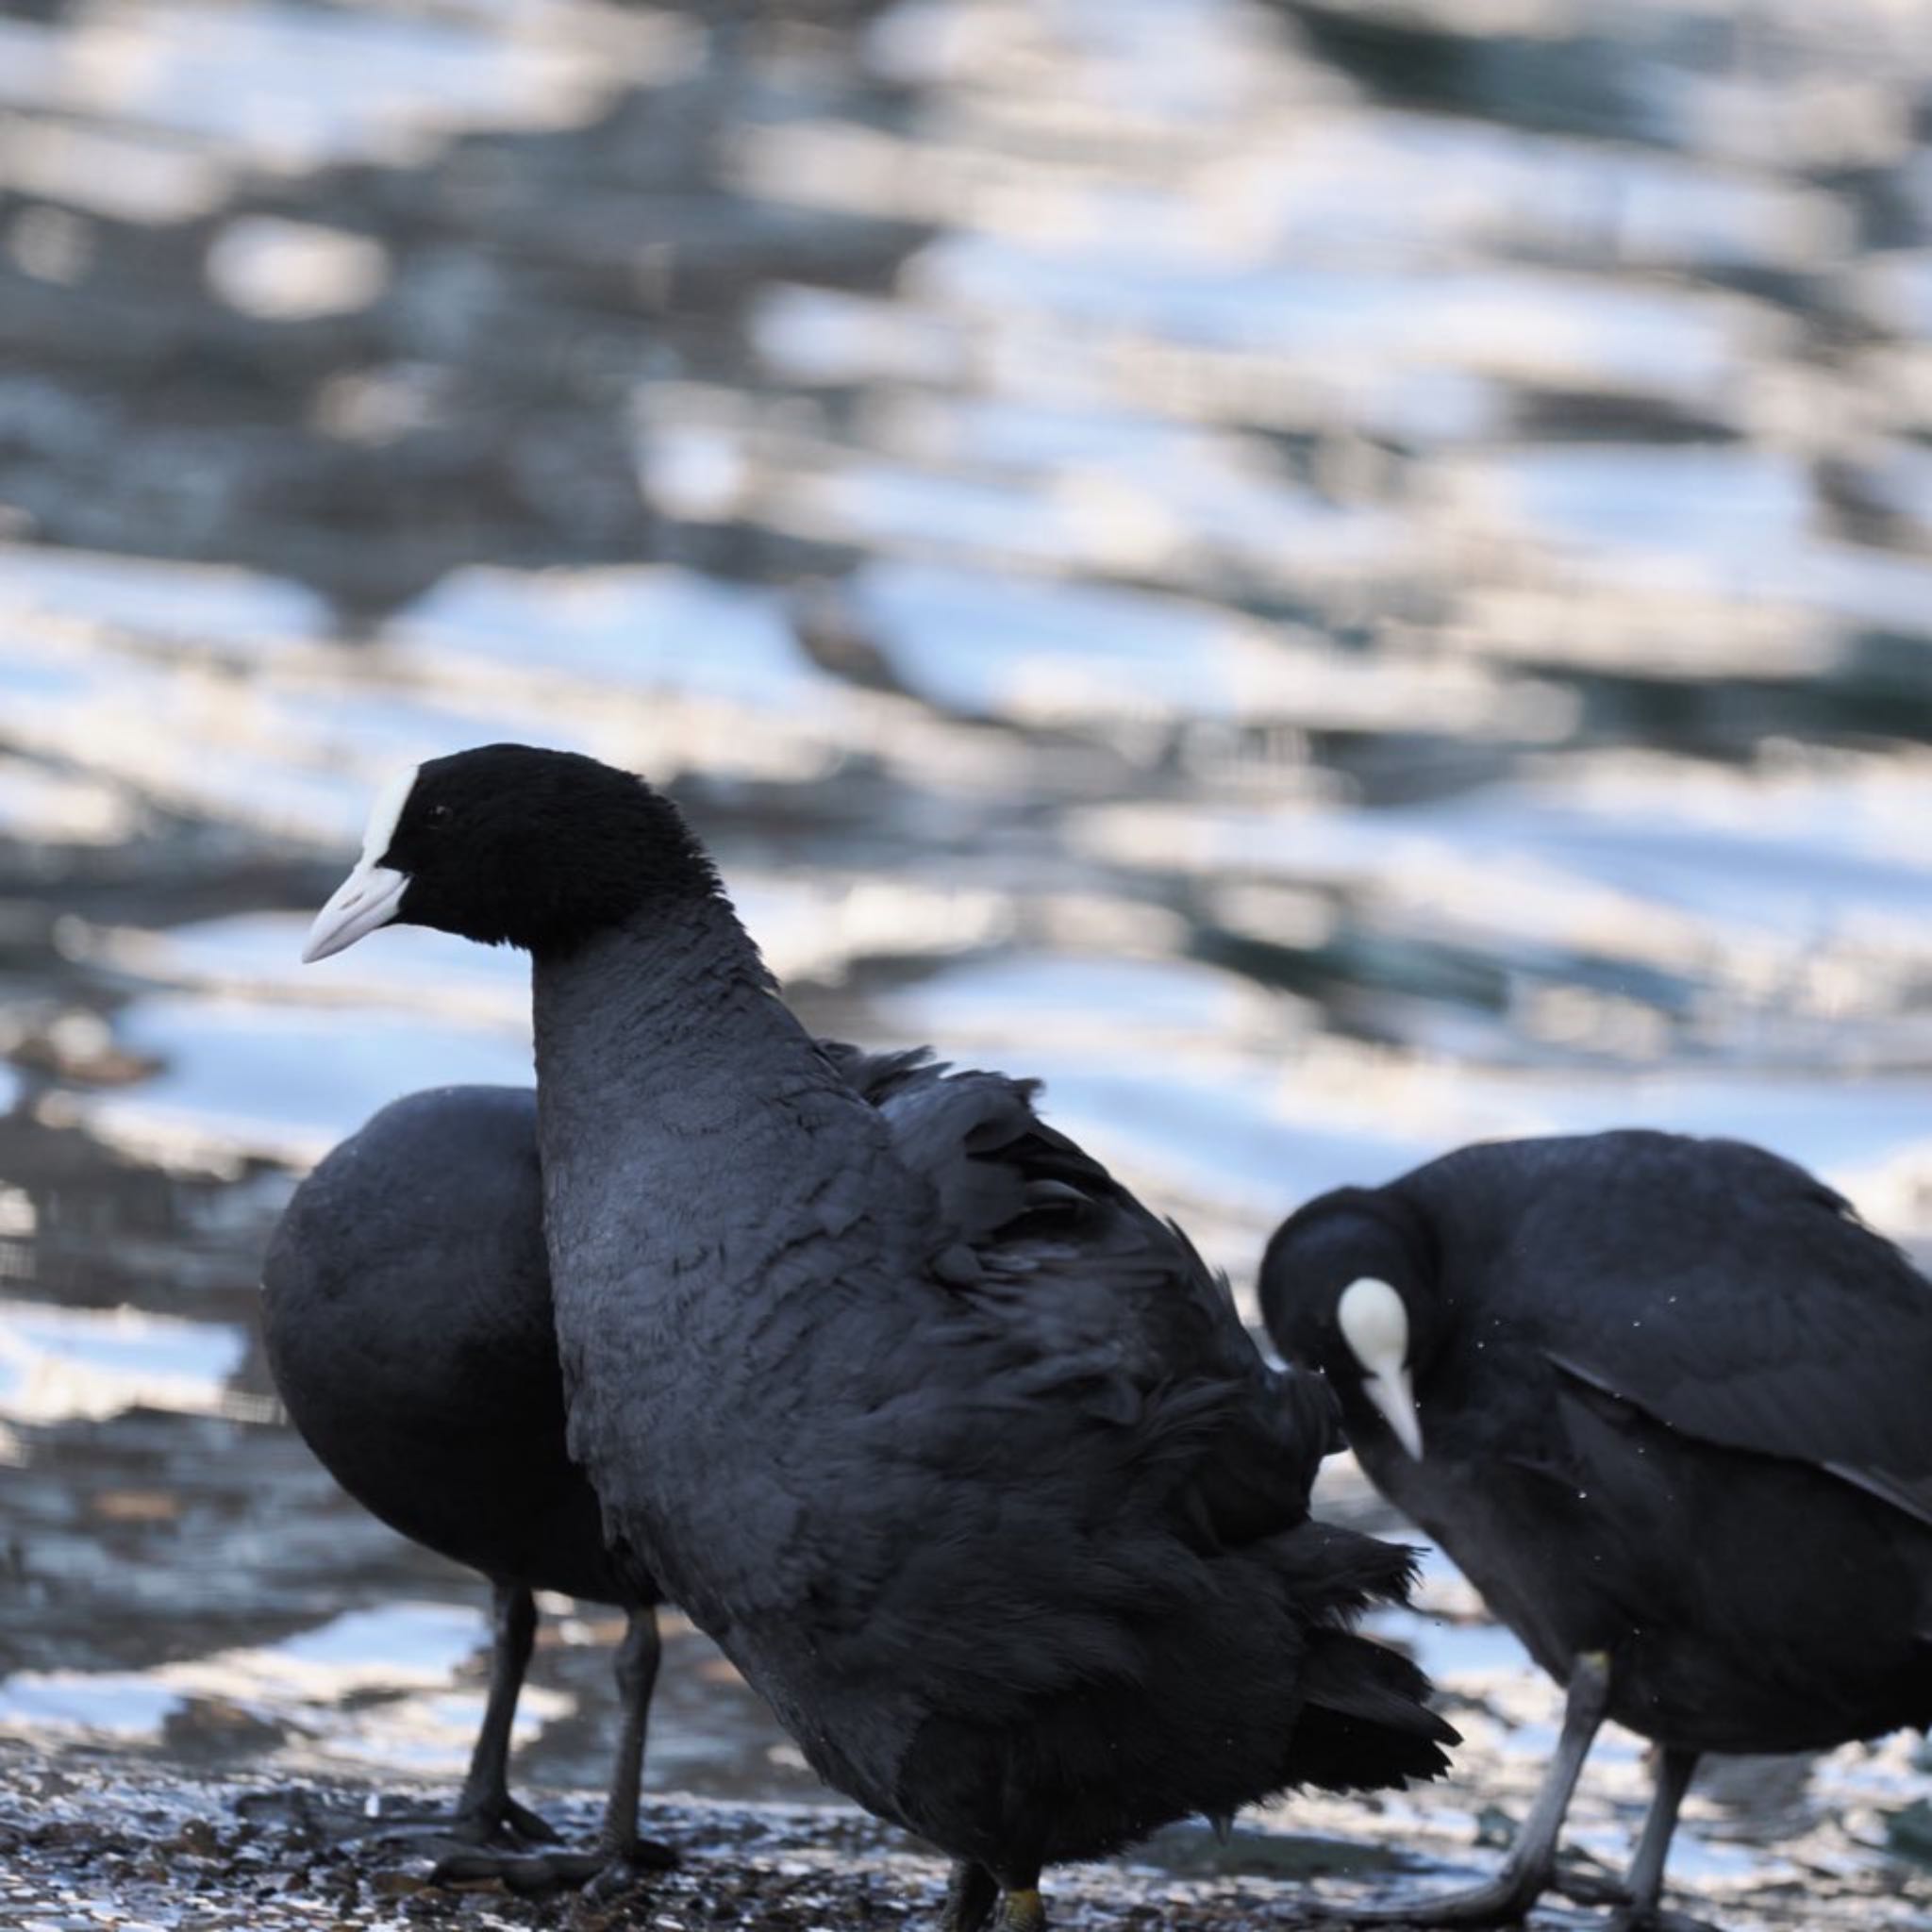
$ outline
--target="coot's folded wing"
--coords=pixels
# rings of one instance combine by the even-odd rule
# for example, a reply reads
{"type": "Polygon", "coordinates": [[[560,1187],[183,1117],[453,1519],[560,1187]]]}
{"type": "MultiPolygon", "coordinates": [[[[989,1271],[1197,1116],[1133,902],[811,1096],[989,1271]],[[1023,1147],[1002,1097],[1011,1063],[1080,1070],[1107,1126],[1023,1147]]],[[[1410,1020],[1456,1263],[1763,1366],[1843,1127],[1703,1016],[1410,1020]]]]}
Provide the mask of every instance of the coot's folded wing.
{"type": "MultiPolygon", "coordinates": [[[[1830,1189],[1798,1166],[1744,1142],[1626,1132],[1537,1143],[1502,1174],[1499,1149],[1474,1147],[1434,1167],[1462,1163],[1465,1208],[1493,1187],[1518,1192],[1513,1236],[1485,1265],[1515,1313],[1539,1319],[1544,1354],[1571,1375],[1639,1406],[1666,1424],[1716,1444],[1813,1463],[1932,1524],[1932,1285],[1830,1189]]],[[[1475,1225],[1450,1206],[1452,1229],[1475,1225]]]]}
{"type": "Polygon", "coordinates": [[[882,1101],[900,1158],[932,1185],[938,1205],[934,1274],[996,1332],[1011,1365],[1001,1385],[1023,1397],[1066,1399],[1121,1432],[1141,1457],[1159,1449],[1176,1474],[1170,1505],[1191,1534],[1214,1543],[1239,1543],[1273,1534],[1305,1520],[1309,1484],[1333,1430],[1326,1391],[1315,1378],[1280,1374],[1265,1366],[1242,1329],[1225,1282],[1208,1268],[1180,1229],[1150,1213],[1081,1147],[1041,1121],[1033,1108],[1034,1084],[993,1074],[926,1068],[882,1101]]]}

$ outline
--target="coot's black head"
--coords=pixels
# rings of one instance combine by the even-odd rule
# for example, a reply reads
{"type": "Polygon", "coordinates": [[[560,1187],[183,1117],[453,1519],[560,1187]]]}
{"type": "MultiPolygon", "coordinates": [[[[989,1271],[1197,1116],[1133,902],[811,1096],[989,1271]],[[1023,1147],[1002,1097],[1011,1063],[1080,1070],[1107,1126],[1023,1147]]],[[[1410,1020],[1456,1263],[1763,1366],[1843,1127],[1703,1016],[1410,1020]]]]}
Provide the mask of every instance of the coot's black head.
{"type": "Polygon", "coordinates": [[[715,870],[674,807],[639,778],[578,754],[497,743],[431,760],[398,775],[375,802],[358,862],[315,919],[304,959],[325,958],[387,923],[424,924],[485,943],[517,945],[539,955],[562,953],[655,902],[709,896],[719,890],[715,870]]]}
{"type": "Polygon", "coordinates": [[[1386,1190],[1342,1189],[1310,1202],[1284,1223],[1269,1242],[1260,1273],[1260,1299],[1267,1329],[1285,1357],[1297,1366],[1319,1369],[1338,1391],[1346,1414],[1360,1415],[1365,1401],[1412,1457],[1424,1453],[1416,1391],[1444,1319],[1435,1293],[1435,1256],[1426,1223],[1405,1200],[1386,1190]]]}

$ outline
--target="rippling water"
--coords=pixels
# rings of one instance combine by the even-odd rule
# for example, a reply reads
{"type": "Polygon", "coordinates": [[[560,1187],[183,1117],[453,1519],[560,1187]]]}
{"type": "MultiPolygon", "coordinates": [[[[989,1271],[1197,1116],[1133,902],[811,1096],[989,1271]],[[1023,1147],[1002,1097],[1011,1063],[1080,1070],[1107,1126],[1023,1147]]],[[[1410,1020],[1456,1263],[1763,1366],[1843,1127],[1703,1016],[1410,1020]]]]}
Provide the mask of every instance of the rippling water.
{"type": "MultiPolygon", "coordinates": [[[[261,1242],[296,1174],[382,1101],[422,1084],[528,1077],[521,966],[412,931],[307,972],[294,954],[390,766],[495,736],[575,745],[668,780],[716,848],[752,925],[813,1024],[1043,1074],[1054,1110],[1247,1284],[1263,1233],[1295,1201],[1476,1137],[1640,1122],[1759,1138],[1817,1167],[1901,1239],[1932,1237],[1932,42],[1918,8],[1305,0],[953,0],[666,11],[583,0],[322,7],[47,0],[0,27],[0,1731],[54,1751],[155,1754],[264,1779],[308,1770],[457,1774],[482,1701],[475,1583],[363,1519],[278,1423],[252,1327],[261,1242]]],[[[1692,1807],[1675,1866],[1734,1924],[1913,1923],[1905,1840],[1932,1783],[1898,1739],[1809,1765],[1720,1771],[1692,1807]]],[[[1461,1700],[1468,1778],[1420,1802],[1285,1814],[1461,1854],[1488,1805],[1522,1808],[1557,1700],[1441,1565],[1420,1614],[1390,1622],[1461,1700]]],[[[651,1781],[708,1792],[802,1795],[811,1781],[715,1653],[680,1632],[664,1676],[651,1781]]],[[[593,1784],[608,1748],[607,1616],[558,1607],[522,1721],[527,1778],[593,1784]]],[[[1643,1784],[1633,1740],[1593,1768],[1580,1842],[1620,1863],[1643,1784]]],[[[1333,1507],[1370,1521],[1376,1506],[1340,1466],[1333,1507]]]]}

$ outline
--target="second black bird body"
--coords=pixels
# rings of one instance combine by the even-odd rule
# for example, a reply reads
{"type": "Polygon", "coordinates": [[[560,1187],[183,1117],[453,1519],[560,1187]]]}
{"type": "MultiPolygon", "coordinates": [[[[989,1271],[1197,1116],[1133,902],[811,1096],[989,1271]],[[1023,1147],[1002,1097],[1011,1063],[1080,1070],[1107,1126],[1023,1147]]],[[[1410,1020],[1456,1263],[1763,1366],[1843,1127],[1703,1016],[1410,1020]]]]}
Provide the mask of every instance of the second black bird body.
{"type": "Polygon", "coordinates": [[[425,1091],[391,1103],[328,1156],[300,1186],[279,1226],[265,1264],[265,1329],[275,1383],[305,1439],[344,1489],[400,1533],[481,1573],[608,1604],[656,1600],[657,1592],[622,1574],[607,1554],[596,1495],[565,1452],[565,1415],[542,1230],[535,1095],[530,1089],[474,1086],[425,1091]]]}
{"type": "MultiPolygon", "coordinates": [[[[1264,1265],[1261,1298],[1271,1331],[1289,1358],[1328,1373],[1359,1459],[1378,1488],[1437,1539],[1546,1671],[1572,1689],[1572,1724],[1556,1773],[1573,1782],[1594,1725],[1607,1715],[1665,1747],[1665,1776],[1638,1904],[1652,1904],[1681,1787],[1699,1753],[1806,1751],[1932,1720],[1932,1285],[1810,1174],[1743,1143],[1627,1132],[1469,1146],[1375,1190],[1344,1190],[1309,1204],[1278,1231],[1264,1265]]],[[[1508,1916],[1544,1882],[1568,1785],[1540,1813],[1534,1854],[1454,1917],[1508,1916]]]]}
{"type": "Polygon", "coordinates": [[[297,1189],[275,1231],[263,1269],[263,1326],[274,1379],[300,1434],[345,1491],[408,1538],[482,1573],[492,1584],[492,1654],[487,1707],[456,1812],[435,1831],[477,1848],[443,1860],[445,1875],[497,1875],[529,1890],[671,1856],[635,1834],[641,1762],[658,1656],[656,1581],[641,1570],[611,1561],[595,1492],[570,1458],[542,1227],[534,1092],[527,1089],[471,1086],[428,1090],[391,1103],[329,1154],[297,1189]],[[484,1850],[491,1840],[549,1840],[550,1827],[508,1794],[510,1730],[536,1634],[539,1590],[624,1607],[628,1623],[616,1665],[624,1715],[600,1850],[530,1857],[484,1850]]]}

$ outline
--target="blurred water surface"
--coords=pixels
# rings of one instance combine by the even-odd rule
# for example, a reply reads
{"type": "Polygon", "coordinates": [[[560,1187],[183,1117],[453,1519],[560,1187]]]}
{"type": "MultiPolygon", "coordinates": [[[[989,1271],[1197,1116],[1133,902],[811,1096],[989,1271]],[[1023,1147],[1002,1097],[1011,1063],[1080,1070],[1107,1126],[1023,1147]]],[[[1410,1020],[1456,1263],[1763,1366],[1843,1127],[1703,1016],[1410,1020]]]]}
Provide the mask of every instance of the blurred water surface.
{"type": "MultiPolygon", "coordinates": [[[[816,1026],[1044,1074],[1054,1116],[1192,1229],[1245,1292],[1265,1230],[1299,1199],[1475,1138],[1640,1122],[1759,1138],[1817,1167],[1901,1239],[1932,1237],[1932,42],[1918,7],[1358,0],[936,0],[669,10],[589,0],[187,4],[44,0],[0,20],[0,1734],[77,1761],[141,1753],[245,1774],[458,1773],[482,1700],[475,1583],[363,1519],[278,1423],[252,1325],[261,1243],[296,1174],[383,1101],[423,1084],[529,1076],[522,962],[410,931],[303,971],[298,941],[390,767],[497,736],[571,744],[653,774],[691,808],[792,997],[816,1026]]],[[[1899,1740],[1712,1779],[1680,1843],[1684,1875],[1732,1924],[1918,1924],[1899,1819],[1932,1785],[1899,1740]]],[[[1390,1620],[1459,1698],[1469,1777],[1427,1798],[1283,1816],[1460,1853],[1487,1805],[1523,1806],[1557,1703],[1440,1563],[1419,1615],[1390,1620]]],[[[650,1781],[724,1794],[807,1794],[803,1766],[708,1645],[680,1630],[662,1681],[650,1781]]],[[[527,1778],[594,1784],[608,1742],[604,1612],[558,1606],[522,1719],[527,1778]]],[[[1581,1842],[1618,1862],[1643,1790],[1631,1740],[1591,1772],[1581,1842]]],[[[1375,1520],[1342,1464],[1334,1507],[1375,1520]]]]}

